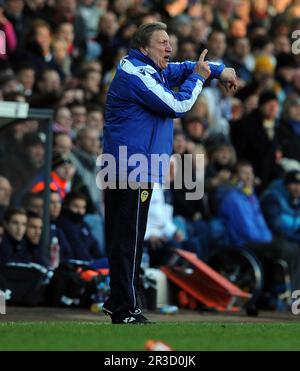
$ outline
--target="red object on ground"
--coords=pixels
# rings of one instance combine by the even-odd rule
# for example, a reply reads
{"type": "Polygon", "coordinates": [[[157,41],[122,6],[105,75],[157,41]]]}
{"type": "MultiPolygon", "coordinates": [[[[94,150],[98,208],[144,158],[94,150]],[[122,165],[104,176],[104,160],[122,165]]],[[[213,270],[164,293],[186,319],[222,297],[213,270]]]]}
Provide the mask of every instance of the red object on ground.
{"type": "Polygon", "coordinates": [[[149,351],[175,351],[169,345],[159,340],[154,340],[150,339],[145,342],[145,349],[149,351]]]}
{"type": "Polygon", "coordinates": [[[98,274],[107,275],[109,274],[109,269],[105,268],[103,268],[95,270],[89,269],[90,270],[85,270],[81,268],[79,268],[78,271],[80,273],[81,277],[83,280],[88,282],[91,281],[94,277],[100,275],[98,274]]]}
{"type": "MultiPolygon", "coordinates": [[[[227,311],[232,312],[236,312],[240,311],[242,302],[251,298],[251,294],[243,291],[239,288],[202,261],[194,254],[177,248],[175,253],[189,263],[187,268],[179,266],[170,267],[166,266],[161,267],[161,269],[169,279],[193,298],[209,307],[217,310],[223,312],[227,311]]],[[[194,303],[192,307],[196,307],[194,303]]],[[[183,296],[182,299],[185,301],[183,296]]]]}

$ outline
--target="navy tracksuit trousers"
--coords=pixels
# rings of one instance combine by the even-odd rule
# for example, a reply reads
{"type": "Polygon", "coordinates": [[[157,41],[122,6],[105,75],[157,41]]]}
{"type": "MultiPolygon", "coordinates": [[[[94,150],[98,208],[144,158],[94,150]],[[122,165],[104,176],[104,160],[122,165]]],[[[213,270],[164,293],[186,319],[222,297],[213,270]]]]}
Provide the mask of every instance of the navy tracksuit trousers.
{"type": "Polygon", "coordinates": [[[144,238],[150,201],[153,189],[149,188],[127,189],[105,189],[105,223],[106,245],[110,269],[110,280],[111,294],[105,306],[109,307],[115,315],[131,312],[139,308],[139,296],[138,292],[139,282],[139,274],[142,257],[144,238]]]}

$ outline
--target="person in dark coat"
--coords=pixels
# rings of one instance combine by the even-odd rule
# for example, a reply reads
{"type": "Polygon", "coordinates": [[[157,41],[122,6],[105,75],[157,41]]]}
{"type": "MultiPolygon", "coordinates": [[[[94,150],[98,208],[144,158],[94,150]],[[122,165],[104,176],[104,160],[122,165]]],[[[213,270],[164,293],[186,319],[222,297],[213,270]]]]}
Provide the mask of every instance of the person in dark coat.
{"type": "Polygon", "coordinates": [[[33,67],[35,71],[38,76],[46,69],[53,69],[58,71],[62,76],[62,72],[59,67],[55,61],[52,51],[52,33],[51,28],[49,24],[43,20],[37,18],[31,25],[28,34],[26,42],[26,49],[25,53],[22,57],[29,61],[33,67]]]}
{"type": "Polygon", "coordinates": [[[27,223],[25,237],[25,246],[27,253],[27,257],[29,261],[45,266],[47,266],[47,257],[43,255],[41,243],[41,239],[43,226],[43,222],[42,217],[30,210],[27,214],[27,223]]]}
{"type": "Polygon", "coordinates": [[[73,254],[70,244],[65,234],[61,228],[56,225],[58,219],[61,213],[62,205],[61,199],[59,193],[55,191],[51,191],[50,198],[50,203],[49,207],[50,215],[50,240],[51,242],[55,236],[57,238],[60,249],[60,263],[64,263],[71,259],[73,254]]]}
{"type": "Polygon", "coordinates": [[[297,160],[300,164],[300,98],[296,99],[292,99],[287,103],[285,111],[283,115],[283,119],[280,124],[278,130],[278,134],[281,151],[284,158],[293,159],[297,160]]]}
{"type": "Polygon", "coordinates": [[[11,208],[6,211],[4,218],[4,226],[5,232],[3,236],[2,241],[0,245],[0,266],[10,262],[29,262],[29,258],[24,239],[26,229],[27,219],[26,211],[23,209],[11,208]]]}
{"type": "Polygon", "coordinates": [[[88,226],[83,219],[86,213],[87,199],[85,196],[78,193],[71,192],[65,198],[62,212],[57,221],[56,225],[63,230],[72,250],[72,259],[91,262],[102,257],[99,251],[97,242],[92,235],[88,226]]]}
{"type": "Polygon", "coordinates": [[[54,7],[50,7],[45,18],[49,23],[53,29],[58,29],[59,25],[66,22],[74,25],[74,46],[78,52],[77,60],[78,62],[83,59],[86,53],[86,49],[87,47],[86,43],[87,37],[87,31],[84,20],[81,14],[77,14],[77,5],[76,0],[57,0],[54,7]]]}
{"type": "Polygon", "coordinates": [[[0,221],[2,221],[5,212],[8,208],[10,204],[11,201],[12,187],[10,183],[9,179],[8,179],[0,174],[0,221]]]}
{"type": "Polygon", "coordinates": [[[276,157],[279,149],[278,142],[278,130],[276,126],[276,119],[279,108],[278,100],[276,94],[271,91],[265,91],[260,95],[259,102],[259,108],[251,113],[240,121],[235,124],[231,131],[231,138],[237,153],[237,157],[248,161],[252,164],[255,175],[261,179],[261,189],[259,191],[267,186],[270,181],[277,177],[280,173],[276,157]]]}

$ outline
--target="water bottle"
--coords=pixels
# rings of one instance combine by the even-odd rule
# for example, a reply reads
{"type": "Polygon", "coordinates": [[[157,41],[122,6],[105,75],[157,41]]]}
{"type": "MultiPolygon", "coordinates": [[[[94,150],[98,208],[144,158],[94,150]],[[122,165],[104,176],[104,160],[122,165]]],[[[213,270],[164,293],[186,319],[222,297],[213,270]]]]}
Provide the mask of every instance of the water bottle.
{"type": "Polygon", "coordinates": [[[55,236],[53,236],[51,240],[50,249],[50,267],[51,269],[55,269],[59,266],[60,260],[60,248],[58,238],[55,236]]]}
{"type": "Polygon", "coordinates": [[[177,306],[173,305],[166,305],[160,308],[160,313],[163,314],[169,315],[173,315],[178,313],[179,309],[177,306]]]}
{"type": "Polygon", "coordinates": [[[109,275],[102,277],[102,281],[100,281],[97,285],[97,289],[95,293],[91,296],[91,298],[93,302],[91,306],[90,307],[90,311],[93,313],[97,313],[102,312],[102,307],[107,299],[110,293],[110,288],[109,283],[110,279],[109,275]]]}
{"type": "Polygon", "coordinates": [[[141,267],[141,268],[145,270],[149,268],[150,264],[150,257],[147,251],[144,251],[142,256],[141,267]]]}

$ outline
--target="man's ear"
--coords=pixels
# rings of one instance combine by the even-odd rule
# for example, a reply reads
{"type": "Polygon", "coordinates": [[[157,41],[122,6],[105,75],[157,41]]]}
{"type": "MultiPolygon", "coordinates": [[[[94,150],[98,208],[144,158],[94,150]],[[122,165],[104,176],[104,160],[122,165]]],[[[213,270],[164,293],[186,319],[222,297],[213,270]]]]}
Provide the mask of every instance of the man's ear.
{"type": "Polygon", "coordinates": [[[144,48],[145,47],[141,47],[140,50],[143,54],[147,56],[148,55],[148,51],[146,47],[144,48]]]}

